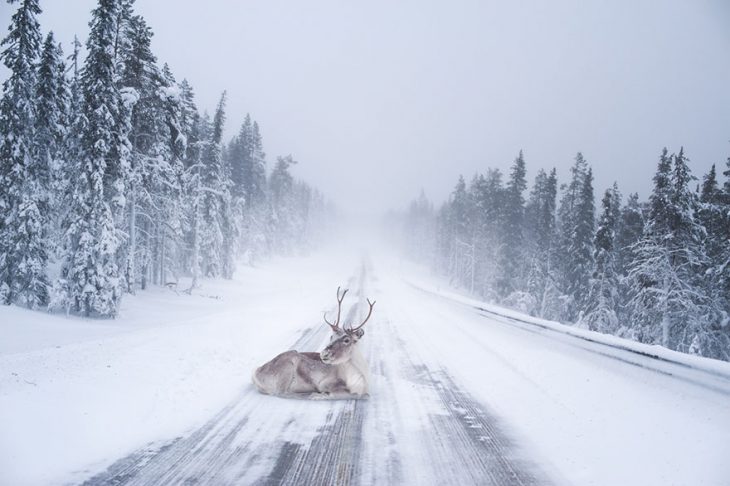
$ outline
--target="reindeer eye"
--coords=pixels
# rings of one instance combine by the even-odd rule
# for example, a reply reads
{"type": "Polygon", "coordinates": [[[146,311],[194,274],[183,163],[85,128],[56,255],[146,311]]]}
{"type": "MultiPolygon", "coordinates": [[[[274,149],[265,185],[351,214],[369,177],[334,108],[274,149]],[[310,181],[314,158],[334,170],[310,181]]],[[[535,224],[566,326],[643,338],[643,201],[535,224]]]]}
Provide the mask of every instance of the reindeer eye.
{"type": "Polygon", "coordinates": [[[347,337],[343,340],[344,344],[350,344],[351,340],[349,337],[347,337]]]}

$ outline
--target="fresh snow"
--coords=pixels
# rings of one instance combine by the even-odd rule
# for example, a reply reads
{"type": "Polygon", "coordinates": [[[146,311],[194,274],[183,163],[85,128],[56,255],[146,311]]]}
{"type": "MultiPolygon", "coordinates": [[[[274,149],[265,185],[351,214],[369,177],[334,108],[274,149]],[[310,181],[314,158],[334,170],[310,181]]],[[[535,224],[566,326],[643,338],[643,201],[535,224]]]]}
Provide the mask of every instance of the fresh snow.
{"type": "Polygon", "coordinates": [[[324,266],[321,259],[280,259],[262,268],[241,267],[233,281],[208,281],[190,296],[165,289],[154,289],[125,298],[119,318],[112,320],[93,320],[40,313],[12,307],[0,306],[0,485],[61,484],[85,477],[85,471],[102,467],[118,457],[152,441],[175,437],[203,423],[250,384],[251,370],[291,344],[296,332],[315,322],[330,305],[336,282],[345,282],[357,262],[340,267],[324,266]]]}
{"type": "MultiPolygon", "coordinates": [[[[291,450],[339,451],[333,461],[354,450],[356,481],[362,484],[482,484],[478,460],[501,433],[511,445],[497,451],[536,479],[549,478],[554,484],[612,485],[726,485],[730,473],[726,446],[730,421],[730,366],[532,318],[462,296],[417,266],[376,252],[363,267],[361,254],[329,251],[304,258],[280,258],[255,268],[241,266],[232,281],[207,281],[191,295],[158,288],[125,297],[117,320],[94,320],[28,311],[14,307],[0,307],[0,484],[67,484],[86,480],[137,449],[154,449],[178,437],[188,438],[217,415],[229,418],[214,423],[218,435],[236,434],[230,447],[256,451],[257,459],[245,469],[244,484],[272,477],[289,450],[292,462],[303,458],[291,450]],[[378,300],[362,345],[372,373],[371,399],[363,402],[304,402],[259,395],[249,382],[252,369],[298,342],[302,350],[319,350],[327,339],[321,312],[332,308],[336,285],[354,286],[353,294],[378,300]],[[363,420],[356,434],[336,436],[322,447],[317,438],[345,416],[363,420]]],[[[203,470],[212,475],[242,467],[231,460],[206,471],[205,457],[213,463],[225,453],[225,444],[181,468],[184,473],[203,470]]]]}

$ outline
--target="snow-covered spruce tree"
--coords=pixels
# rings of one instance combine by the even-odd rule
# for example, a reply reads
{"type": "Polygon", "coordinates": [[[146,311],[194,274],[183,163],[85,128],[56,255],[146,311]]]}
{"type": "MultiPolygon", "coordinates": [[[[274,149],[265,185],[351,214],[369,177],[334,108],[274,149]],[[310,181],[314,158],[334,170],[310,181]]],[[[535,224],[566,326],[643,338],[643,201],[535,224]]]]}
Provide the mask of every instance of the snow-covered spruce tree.
{"type": "Polygon", "coordinates": [[[634,259],[633,245],[641,239],[644,227],[644,216],[642,207],[637,192],[629,195],[625,205],[621,209],[620,221],[617,227],[616,242],[616,270],[619,275],[626,275],[630,264],[634,259]]]}
{"type": "Polygon", "coordinates": [[[226,93],[224,92],[219,101],[208,138],[203,146],[201,156],[201,202],[202,222],[200,236],[200,246],[202,266],[204,275],[211,277],[217,277],[222,275],[229,279],[232,272],[232,264],[233,246],[235,242],[234,223],[230,213],[231,209],[229,188],[230,180],[222,156],[221,140],[225,116],[226,93]]]}
{"type": "Polygon", "coordinates": [[[473,291],[490,301],[497,302],[499,298],[497,281],[500,277],[500,244],[502,240],[501,229],[504,213],[505,197],[501,171],[497,169],[488,169],[487,174],[475,176],[469,188],[469,200],[471,211],[467,220],[471,233],[471,242],[473,246],[474,262],[474,278],[475,282],[473,291]]]}
{"type": "Polygon", "coordinates": [[[265,159],[259,125],[247,114],[238,134],[230,143],[227,157],[230,168],[232,185],[231,190],[233,208],[240,226],[240,250],[248,261],[254,260],[267,251],[266,236],[267,208],[266,201],[267,183],[266,178],[265,159]]]}
{"type": "Polygon", "coordinates": [[[290,167],[297,163],[290,154],[284,157],[277,157],[277,162],[269,178],[271,231],[271,239],[273,248],[280,254],[290,254],[292,250],[292,243],[295,239],[295,234],[294,191],[294,180],[290,172],[290,167]]]}
{"type": "Polygon", "coordinates": [[[727,208],[723,200],[723,195],[717,180],[716,169],[715,165],[713,164],[709,173],[703,179],[700,195],[699,208],[699,214],[700,220],[707,232],[707,236],[705,242],[708,257],[714,262],[719,262],[724,249],[728,245],[726,225],[728,221],[726,214],[727,208]]]}
{"type": "Polygon", "coordinates": [[[122,6],[119,0],[99,0],[98,6],[92,13],[91,30],[87,43],[88,54],[81,77],[83,101],[76,131],[80,135],[71,207],[65,222],[62,274],[57,288],[60,299],[56,304],[88,315],[115,316],[122,296],[122,280],[119,267],[119,250],[125,236],[120,228],[126,202],[125,193],[129,177],[128,109],[118,86],[116,50],[118,20],[122,6]]]}
{"type": "Polygon", "coordinates": [[[246,191],[248,204],[252,206],[262,205],[265,201],[266,195],[266,156],[263,147],[263,143],[258,122],[254,121],[252,126],[251,145],[251,164],[246,177],[247,190],[246,191]]]}
{"type": "Polygon", "coordinates": [[[607,189],[602,200],[602,207],[594,242],[594,267],[589,283],[589,289],[583,318],[581,323],[586,325],[591,330],[612,334],[618,329],[618,320],[617,311],[619,295],[619,277],[616,272],[615,265],[615,251],[616,229],[618,225],[620,198],[617,185],[615,183],[612,188],[607,189]]]}
{"type": "Polygon", "coordinates": [[[144,289],[150,281],[156,284],[165,284],[168,269],[172,264],[167,257],[168,252],[176,250],[169,242],[179,235],[179,205],[181,196],[180,177],[182,166],[178,155],[182,148],[176,147],[179,115],[177,91],[170,70],[163,71],[158,68],[156,59],[150,48],[152,33],[142,17],[133,15],[125,20],[123,48],[120,53],[123,59],[119,84],[123,89],[135,91],[136,99],[131,112],[131,128],[129,136],[132,147],[130,156],[131,172],[128,196],[127,232],[129,236],[125,273],[127,290],[133,293],[136,282],[144,289]]]}
{"type": "Polygon", "coordinates": [[[559,316],[559,295],[554,283],[555,278],[553,265],[554,255],[554,243],[556,236],[556,223],[555,219],[557,190],[557,176],[556,171],[553,167],[549,175],[543,170],[538,171],[525,212],[525,230],[526,262],[528,266],[526,278],[526,289],[533,296],[535,303],[534,314],[541,317],[551,318],[559,316]]]}
{"type": "Polygon", "coordinates": [[[697,217],[698,202],[696,194],[689,187],[692,178],[682,149],[677,155],[667,157],[666,148],[661,156],[650,201],[650,210],[642,240],[636,244],[636,258],[631,267],[629,275],[633,297],[631,302],[634,325],[639,327],[635,330],[635,338],[643,342],[660,344],[671,349],[707,355],[716,337],[707,326],[708,302],[701,285],[702,274],[708,262],[702,244],[705,231],[697,217]]]}
{"type": "Polygon", "coordinates": [[[71,73],[71,77],[69,81],[69,118],[74,119],[78,116],[80,116],[82,99],[79,64],[80,60],[79,55],[82,44],[75,35],[73,43],[73,50],[67,59],[69,65],[69,69],[71,73]]]}
{"type": "Polygon", "coordinates": [[[594,203],[592,181],[592,172],[580,151],[571,170],[571,179],[561,200],[559,211],[559,235],[557,253],[560,289],[563,294],[562,316],[555,316],[565,321],[573,321],[579,318],[579,312],[584,304],[588,289],[588,282],[593,266],[594,203]]]}
{"type": "Polygon", "coordinates": [[[727,169],[722,173],[725,177],[720,202],[722,209],[722,213],[725,217],[722,232],[721,230],[716,238],[722,242],[722,249],[716,260],[713,272],[717,280],[719,287],[725,296],[725,307],[727,314],[730,314],[730,158],[726,160],[727,169]]]}
{"type": "Polygon", "coordinates": [[[210,124],[207,116],[200,117],[193,105],[192,91],[184,80],[181,86],[183,90],[183,98],[189,102],[184,105],[190,111],[185,118],[189,122],[186,140],[187,144],[186,155],[184,160],[185,166],[183,177],[183,185],[185,206],[188,208],[186,220],[186,241],[190,249],[189,262],[189,267],[192,278],[191,286],[187,290],[188,294],[199,285],[199,281],[202,276],[201,247],[201,241],[203,226],[202,204],[204,195],[202,180],[203,170],[202,153],[210,131],[210,124]]]}
{"type": "Polygon", "coordinates": [[[199,242],[198,236],[200,219],[198,182],[201,142],[198,134],[200,117],[195,103],[193,90],[188,81],[184,79],[175,86],[178,94],[177,103],[177,126],[179,130],[175,130],[176,144],[176,151],[182,163],[180,179],[181,193],[180,209],[181,243],[179,247],[181,272],[190,274],[193,278],[193,285],[187,290],[191,291],[197,284],[200,277],[199,242]]]}
{"type": "Polygon", "coordinates": [[[499,256],[499,277],[497,283],[497,292],[507,306],[530,312],[534,311],[534,303],[528,303],[528,296],[523,292],[524,274],[524,241],[523,236],[524,214],[524,192],[527,187],[525,163],[522,150],[512,165],[509,178],[504,193],[504,205],[501,220],[501,242],[499,256]]]}
{"type": "Polygon", "coordinates": [[[644,219],[644,207],[640,204],[637,192],[629,195],[626,204],[622,207],[615,240],[615,258],[614,263],[616,272],[619,277],[619,295],[617,313],[619,321],[622,325],[616,333],[621,336],[631,335],[632,331],[629,301],[632,297],[628,274],[631,264],[636,258],[636,243],[642,239],[645,224],[644,219]]]}
{"type": "MultiPolygon", "coordinates": [[[[462,285],[466,286],[470,292],[485,295],[494,289],[493,281],[488,284],[485,277],[488,275],[492,276],[495,272],[489,271],[488,256],[492,236],[490,224],[485,217],[487,213],[483,208],[489,196],[487,193],[486,180],[482,174],[474,174],[466,191],[467,197],[466,236],[453,246],[456,259],[457,267],[461,267],[461,272],[465,272],[462,278],[462,285]]],[[[494,268],[494,254],[491,264],[494,268]]]]}
{"type": "Polygon", "coordinates": [[[0,44],[4,47],[1,55],[3,62],[10,72],[10,76],[3,84],[3,93],[0,106],[0,298],[5,305],[14,302],[31,307],[46,305],[48,298],[48,283],[46,273],[48,254],[48,181],[50,169],[47,165],[48,161],[40,156],[35,138],[36,102],[36,64],[38,60],[41,38],[40,29],[36,16],[41,12],[37,0],[23,0],[12,18],[9,33],[0,44]]]}
{"type": "Polygon", "coordinates": [[[449,201],[450,212],[449,217],[450,246],[449,251],[449,275],[450,281],[466,286],[473,291],[475,278],[475,260],[473,234],[470,222],[470,215],[473,214],[472,208],[473,200],[467,191],[465,179],[461,175],[449,201]]]}
{"type": "MultiPolygon", "coordinates": [[[[35,117],[35,136],[38,155],[43,161],[42,165],[52,172],[58,172],[64,164],[62,159],[65,155],[64,141],[67,133],[69,102],[69,91],[65,75],[65,66],[61,47],[55,43],[53,33],[49,32],[44,42],[39,65],[36,90],[36,112],[43,115],[35,117]]],[[[54,177],[50,174],[44,174],[49,181],[54,177]]]]}
{"type": "Polygon", "coordinates": [[[168,162],[165,166],[165,183],[161,185],[158,197],[160,204],[157,212],[159,233],[157,262],[159,269],[156,273],[160,284],[167,284],[170,272],[175,281],[185,268],[184,231],[187,211],[184,205],[184,160],[186,149],[186,127],[183,120],[186,105],[178,85],[167,64],[162,68],[162,83],[159,94],[162,100],[167,130],[168,162]]]}
{"type": "Polygon", "coordinates": [[[67,170],[68,150],[67,143],[71,134],[68,128],[70,117],[70,95],[68,83],[65,76],[65,66],[61,47],[55,43],[52,33],[48,33],[44,43],[38,70],[36,93],[36,112],[43,115],[35,118],[36,153],[40,164],[48,170],[44,182],[48,189],[48,208],[43,210],[49,220],[50,246],[58,246],[61,242],[57,239],[60,234],[59,218],[65,214],[65,207],[68,202],[66,198],[68,180],[71,176],[67,170]]]}
{"type": "MultiPolygon", "coordinates": [[[[705,271],[702,285],[709,302],[706,329],[709,338],[703,339],[704,345],[703,354],[723,359],[730,360],[730,267],[730,218],[730,180],[725,182],[724,188],[720,188],[717,178],[714,164],[709,173],[704,177],[701,190],[699,206],[699,218],[706,231],[704,246],[709,265],[705,271]]],[[[725,174],[730,177],[730,169],[725,174]]]]}

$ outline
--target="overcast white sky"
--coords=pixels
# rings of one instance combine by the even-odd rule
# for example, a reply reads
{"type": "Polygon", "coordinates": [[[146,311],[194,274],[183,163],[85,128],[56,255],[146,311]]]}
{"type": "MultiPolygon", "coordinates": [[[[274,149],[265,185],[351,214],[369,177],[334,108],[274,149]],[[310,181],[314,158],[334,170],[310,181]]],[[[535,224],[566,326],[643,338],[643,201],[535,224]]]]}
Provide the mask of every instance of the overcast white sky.
{"type": "MultiPolygon", "coordinates": [[[[196,90],[200,107],[212,111],[223,88],[229,90],[228,135],[233,134],[248,111],[260,122],[270,164],[278,154],[292,153],[300,162],[295,174],[319,187],[343,209],[357,213],[403,206],[423,188],[436,201],[447,196],[460,172],[468,176],[491,166],[507,171],[518,150],[524,149],[530,179],[539,167],[557,167],[563,182],[577,150],[582,151],[595,170],[597,196],[616,179],[623,193],[637,191],[646,198],[661,147],[676,151],[683,144],[698,178],[714,163],[721,165],[730,154],[730,3],[726,0],[423,1],[137,0],[136,11],[145,16],[155,33],[153,48],[160,61],[169,63],[178,79],[188,78],[196,90]]],[[[85,41],[93,0],[41,0],[43,30],[53,29],[67,50],[75,32],[85,41]]],[[[0,5],[0,23],[6,26],[16,6],[0,5]]]]}

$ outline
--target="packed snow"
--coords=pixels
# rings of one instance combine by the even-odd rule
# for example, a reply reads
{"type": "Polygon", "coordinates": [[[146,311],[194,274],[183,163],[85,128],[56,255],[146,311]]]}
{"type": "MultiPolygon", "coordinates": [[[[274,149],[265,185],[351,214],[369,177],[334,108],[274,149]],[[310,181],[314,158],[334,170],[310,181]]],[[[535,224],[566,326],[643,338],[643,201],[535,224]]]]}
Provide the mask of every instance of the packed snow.
{"type": "MultiPolygon", "coordinates": [[[[359,434],[339,436],[338,450],[355,447],[353,483],[447,484],[444,470],[471,454],[466,445],[491,439],[487,432],[469,440],[462,431],[493,426],[512,443],[499,451],[532,478],[549,478],[549,482],[594,485],[724,485],[730,474],[724,447],[730,427],[730,364],[650,348],[651,353],[636,354],[638,344],[537,320],[465,297],[416,265],[375,253],[364,266],[360,253],[330,251],[303,258],[280,258],[255,268],[242,266],[231,281],[207,281],[193,296],[161,288],[125,299],[119,318],[99,321],[8,307],[1,307],[0,350],[0,466],[3,484],[64,484],[85,481],[134,451],[158,447],[179,437],[188,437],[230,405],[257,423],[236,429],[237,442],[252,445],[260,457],[245,475],[249,483],[271,475],[281,461],[282,444],[296,444],[297,450],[320,450],[318,435],[332,425],[333,417],[360,417],[359,434]],[[360,293],[379,301],[362,345],[372,373],[371,400],[358,402],[306,402],[259,395],[250,384],[250,371],[312,332],[297,344],[319,351],[328,337],[320,315],[334,305],[334,287],[347,284],[362,287],[360,293]]],[[[476,466],[448,473],[468,483],[481,474],[476,466]]]]}

